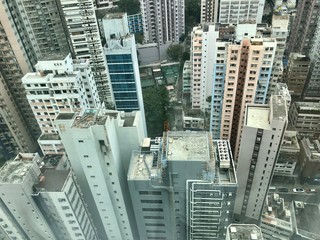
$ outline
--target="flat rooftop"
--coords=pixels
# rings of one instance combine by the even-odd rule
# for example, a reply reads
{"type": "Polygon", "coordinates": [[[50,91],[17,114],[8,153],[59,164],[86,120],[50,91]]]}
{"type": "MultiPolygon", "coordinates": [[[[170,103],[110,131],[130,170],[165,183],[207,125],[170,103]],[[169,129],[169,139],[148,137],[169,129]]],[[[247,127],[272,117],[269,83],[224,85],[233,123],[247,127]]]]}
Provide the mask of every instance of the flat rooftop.
{"type": "Polygon", "coordinates": [[[167,155],[167,160],[172,161],[180,161],[178,160],[184,161],[188,160],[197,161],[210,161],[209,142],[209,136],[207,132],[182,132],[176,131],[178,132],[168,132],[166,142],[167,150],[166,157],[167,155]]]}
{"type": "Polygon", "coordinates": [[[70,53],[68,50],[64,50],[66,51],[61,51],[53,53],[45,54],[43,54],[39,60],[40,61],[61,61],[65,60],[70,53]]]}
{"type": "Polygon", "coordinates": [[[125,14],[124,12],[120,12],[116,13],[108,13],[102,18],[107,19],[118,19],[122,18],[125,14]]]}
{"type": "Polygon", "coordinates": [[[232,224],[228,226],[228,231],[230,238],[230,240],[263,240],[263,235],[262,237],[261,229],[257,226],[253,224],[232,224]]]}
{"type": "Polygon", "coordinates": [[[320,230],[319,225],[320,213],[320,209],[318,204],[313,204],[298,202],[294,202],[294,212],[296,220],[297,227],[300,234],[310,237],[314,239],[320,239],[320,230]]]}
{"type": "Polygon", "coordinates": [[[267,106],[261,106],[255,105],[257,106],[252,106],[248,105],[247,107],[246,116],[246,126],[257,128],[271,130],[270,121],[269,123],[270,108],[267,106]]]}
{"type": "Polygon", "coordinates": [[[16,161],[8,161],[4,164],[0,170],[0,182],[3,183],[7,183],[18,184],[22,182],[26,174],[35,163],[31,160],[24,160],[18,161],[14,160],[16,161]]]}
{"type": "Polygon", "coordinates": [[[284,121],[287,119],[287,114],[286,99],[281,96],[277,95],[274,95],[272,96],[271,97],[270,105],[271,104],[272,115],[273,119],[277,120],[284,121]]]}
{"type": "Polygon", "coordinates": [[[47,191],[60,191],[62,190],[65,183],[69,174],[69,170],[61,170],[47,169],[43,174],[39,181],[39,183],[33,186],[37,189],[43,189],[47,191]]]}
{"type": "Polygon", "coordinates": [[[104,125],[108,117],[117,118],[117,117],[119,113],[118,111],[109,110],[105,112],[102,113],[101,114],[99,109],[86,109],[80,113],[74,120],[72,127],[75,128],[88,128],[93,125],[104,125]]]}
{"type": "Polygon", "coordinates": [[[131,159],[130,166],[128,172],[128,180],[148,180],[153,176],[157,176],[159,170],[157,164],[158,154],[157,152],[153,153],[146,153],[134,152],[131,159]]]}
{"type": "Polygon", "coordinates": [[[42,166],[46,168],[55,168],[65,156],[62,154],[47,154],[43,157],[42,162],[43,162],[42,166]]]}

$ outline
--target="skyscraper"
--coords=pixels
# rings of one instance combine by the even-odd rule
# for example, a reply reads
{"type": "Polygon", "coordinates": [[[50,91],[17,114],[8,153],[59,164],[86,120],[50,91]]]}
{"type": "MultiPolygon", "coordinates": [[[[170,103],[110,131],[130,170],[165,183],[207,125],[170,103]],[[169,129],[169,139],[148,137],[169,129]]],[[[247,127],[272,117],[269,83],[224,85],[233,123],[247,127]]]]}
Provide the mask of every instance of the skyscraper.
{"type": "MultiPolygon", "coordinates": [[[[103,23],[106,45],[104,49],[104,52],[106,56],[110,77],[110,81],[112,86],[116,110],[128,112],[139,110],[141,113],[143,119],[145,119],[144,107],[142,93],[138,62],[137,53],[134,36],[129,33],[127,17],[126,13],[116,13],[114,14],[107,14],[102,21],[103,23]]],[[[145,130],[146,132],[146,125],[145,130]]]]}
{"type": "Polygon", "coordinates": [[[140,6],[144,28],[144,42],[153,42],[157,43],[161,45],[170,42],[179,42],[179,37],[184,33],[185,29],[185,19],[184,15],[185,7],[184,0],[162,0],[158,1],[152,0],[145,0],[147,1],[140,0],[140,6]]]}
{"type": "Polygon", "coordinates": [[[85,200],[88,204],[88,209],[92,215],[93,220],[101,239],[132,239],[136,238],[136,230],[135,223],[133,219],[132,209],[126,179],[126,174],[128,167],[132,150],[138,149],[140,144],[145,136],[140,112],[128,113],[124,114],[116,111],[109,111],[102,109],[87,109],[79,114],[69,113],[60,113],[55,121],[70,161],[73,170],[83,194],[85,200]]]}
{"type": "Polygon", "coordinates": [[[282,140],[287,126],[287,111],[285,98],[275,95],[271,97],[270,105],[252,104],[247,105],[240,147],[237,169],[238,182],[239,186],[238,188],[234,211],[235,215],[235,220],[244,223],[250,223],[259,224],[267,192],[272,179],[273,173],[280,149],[282,140]]]}
{"type": "Polygon", "coordinates": [[[60,0],[58,2],[61,13],[63,17],[61,21],[65,21],[66,30],[68,35],[72,53],[76,59],[90,59],[90,63],[99,94],[100,100],[105,103],[107,107],[113,106],[113,96],[105,58],[103,54],[103,49],[100,36],[99,29],[95,13],[93,1],[89,0],[81,1],[79,4],[78,0],[60,0]]]}
{"type": "Polygon", "coordinates": [[[248,22],[253,23],[261,23],[264,7],[265,1],[261,0],[247,1],[240,1],[224,0],[220,0],[219,5],[215,4],[219,6],[218,15],[219,13],[218,22],[221,23],[236,24],[248,22]]]}
{"type": "Polygon", "coordinates": [[[315,100],[319,100],[320,88],[319,82],[320,66],[320,57],[319,53],[320,47],[320,18],[318,17],[320,13],[319,6],[319,1],[315,0],[304,0],[298,2],[297,11],[295,19],[292,25],[292,27],[288,42],[287,57],[293,52],[298,53],[305,55],[310,58],[310,68],[305,87],[303,94],[304,99],[315,100]]]}
{"type": "Polygon", "coordinates": [[[191,96],[192,108],[204,111],[210,111],[210,129],[215,139],[229,139],[236,158],[240,139],[246,103],[265,103],[267,99],[267,95],[276,53],[277,42],[274,38],[268,37],[263,37],[263,34],[258,32],[257,24],[240,24],[233,26],[226,26],[221,24],[211,25],[204,24],[194,28],[192,34],[191,53],[192,73],[191,96]]]}
{"type": "Polygon", "coordinates": [[[230,148],[227,141],[212,141],[211,133],[203,132],[170,132],[164,133],[157,150],[148,144],[139,150],[133,153],[128,174],[128,182],[140,239],[196,239],[213,238],[222,239],[225,235],[227,227],[232,221],[237,180],[230,148]]]}
{"type": "Polygon", "coordinates": [[[201,0],[201,23],[216,23],[218,22],[219,0],[201,0]]]}
{"type": "Polygon", "coordinates": [[[12,158],[19,152],[27,152],[36,150],[36,142],[34,139],[14,101],[5,81],[2,76],[0,71],[0,107],[1,105],[0,114],[0,157],[2,161],[12,158]]]}

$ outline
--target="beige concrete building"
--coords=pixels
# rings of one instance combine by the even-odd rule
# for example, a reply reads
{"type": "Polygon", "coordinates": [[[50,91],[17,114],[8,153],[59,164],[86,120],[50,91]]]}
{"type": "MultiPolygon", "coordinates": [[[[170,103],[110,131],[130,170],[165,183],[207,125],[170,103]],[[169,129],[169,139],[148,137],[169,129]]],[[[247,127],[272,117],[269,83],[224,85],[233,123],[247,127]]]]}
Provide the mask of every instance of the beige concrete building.
{"type": "Polygon", "coordinates": [[[238,44],[231,44],[228,46],[227,53],[228,58],[226,64],[226,71],[224,89],[224,94],[221,121],[221,130],[220,137],[223,139],[229,139],[236,159],[237,159],[243,124],[245,114],[246,104],[251,103],[258,103],[263,104],[266,100],[268,85],[272,69],[276,47],[276,40],[272,38],[245,38],[238,44]]]}

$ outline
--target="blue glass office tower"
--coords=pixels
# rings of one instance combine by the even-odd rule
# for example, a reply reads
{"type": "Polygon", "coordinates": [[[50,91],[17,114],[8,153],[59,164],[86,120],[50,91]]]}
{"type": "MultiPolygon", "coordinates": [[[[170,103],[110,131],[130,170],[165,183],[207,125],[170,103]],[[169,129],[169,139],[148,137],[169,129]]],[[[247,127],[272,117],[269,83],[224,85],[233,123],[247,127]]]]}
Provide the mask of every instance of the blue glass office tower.
{"type": "MultiPolygon", "coordinates": [[[[103,26],[105,35],[106,43],[104,50],[105,55],[109,72],[110,80],[114,97],[116,110],[121,111],[129,112],[137,110],[141,110],[141,117],[145,120],[144,108],[140,78],[137,54],[134,35],[130,35],[129,31],[127,17],[126,13],[112,13],[106,15],[103,19],[103,26]]],[[[145,129],[146,134],[146,127],[144,123],[145,129]]]]}

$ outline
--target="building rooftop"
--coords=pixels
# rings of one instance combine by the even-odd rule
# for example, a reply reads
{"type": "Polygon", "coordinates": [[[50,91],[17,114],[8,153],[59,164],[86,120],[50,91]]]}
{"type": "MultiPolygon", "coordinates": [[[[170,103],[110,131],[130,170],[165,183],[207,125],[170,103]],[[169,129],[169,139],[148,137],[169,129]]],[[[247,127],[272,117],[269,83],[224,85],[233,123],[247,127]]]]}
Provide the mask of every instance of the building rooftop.
{"type": "Polygon", "coordinates": [[[298,152],[300,151],[300,147],[297,138],[297,132],[295,131],[287,131],[289,130],[285,131],[285,132],[281,147],[281,151],[290,151],[298,152]]]}
{"type": "Polygon", "coordinates": [[[35,163],[34,160],[36,154],[18,154],[16,158],[11,161],[8,161],[1,167],[0,172],[0,183],[8,183],[17,184],[22,182],[26,174],[35,163]]]}
{"type": "Polygon", "coordinates": [[[292,222],[291,213],[290,209],[291,205],[287,203],[285,203],[283,198],[280,198],[279,194],[273,193],[274,194],[267,195],[263,211],[262,218],[262,222],[268,224],[270,224],[274,226],[278,226],[280,228],[293,232],[293,227],[292,222]]]}
{"type": "Polygon", "coordinates": [[[295,222],[298,234],[301,235],[305,236],[311,239],[320,239],[320,230],[319,225],[320,213],[320,209],[318,204],[313,204],[295,201],[293,204],[294,208],[294,210],[295,222]]]}
{"type": "Polygon", "coordinates": [[[67,50],[65,51],[61,51],[53,53],[45,54],[43,54],[39,60],[40,61],[62,61],[71,53],[67,50]]]}
{"type": "Polygon", "coordinates": [[[159,172],[160,174],[160,169],[158,169],[158,153],[156,152],[143,153],[136,151],[138,152],[133,152],[128,173],[128,180],[148,180],[154,177],[158,176],[159,172]]]}
{"type": "Polygon", "coordinates": [[[104,125],[109,117],[113,118],[117,118],[120,112],[114,110],[94,109],[85,109],[75,117],[73,122],[72,127],[77,128],[88,128],[92,126],[93,125],[104,125]]]}
{"type": "Polygon", "coordinates": [[[227,230],[230,237],[229,239],[232,240],[263,240],[263,235],[262,237],[261,229],[257,226],[253,224],[230,224],[227,230]]]}
{"type": "Polygon", "coordinates": [[[41,165],[42,166],[46,168],[54,168],[59,164],[61,160],[65,158],[66,157],[62,154],[47,154],[43,157],[41,165]]]}
{"type": "Polygon", "coordinates": [[[53,191],[61,191],[69,175],[69,170],[61,170],[47,169],[40,178],[39,181],[39,183],[33,186],[38,190],[53,191]]]}
{"type": "Polygon", "coordinates": [[[286,99],[284,98],[280,95],[272,95],[271,98],[270,104],[272,112],[272,119],[276,120],[285,121],[286,121],[287,117],[287,110],[286,103],[286,99]]]}
{"type": "Polygon", "coordinates": [[[184,161],[188,160],[197,161],[210,161],[209,143],[210,139],[207,132],[182,132],[176,131],[178,132],[168,132],[166,142],[166,156],[168,161],[180,161],[178,160],[184,161]]]}
{"type": "Polygon", "coordinates": [[[269,118],[270,112],[270,108],[267,106],[260,106],[254,105],[256,106],[248,105],[247,104],[246,119],[246,126],[251,127],[257,128],[266,129],[270,130],[271,128],[269,118]]]}
{"type": "Polygon", "coordinates": [[[108,12],[110,13],[104,14],[106,15],[102,18],[107,19],[120,19],[127,13],[122,12],[112,13],[108,12]]]}

